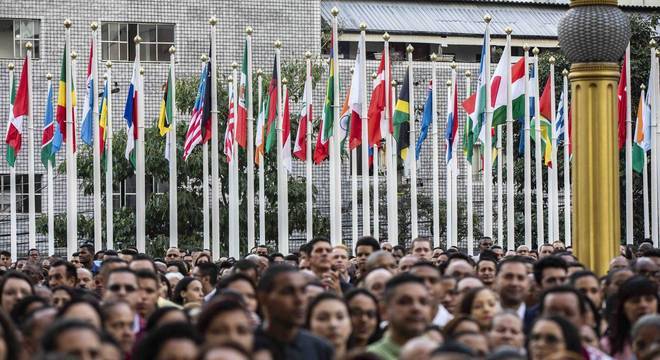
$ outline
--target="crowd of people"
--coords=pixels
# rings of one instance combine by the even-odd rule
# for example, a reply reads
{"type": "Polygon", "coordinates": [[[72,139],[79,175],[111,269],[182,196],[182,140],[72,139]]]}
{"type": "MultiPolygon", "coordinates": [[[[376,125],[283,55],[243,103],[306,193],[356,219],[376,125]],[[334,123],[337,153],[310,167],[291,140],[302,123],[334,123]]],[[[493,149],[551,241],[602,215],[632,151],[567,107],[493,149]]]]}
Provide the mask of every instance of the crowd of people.
{"type": "Polygon", "coordinates": [[[0,250],[0,359],[208,359],[366,359],[442,360],[465,359],[660,359],[660,325],[658,286],[660,282],[660,251],[647,242],[622,248],[620,256],[612,259],[607,275],[590,272],[563,243],[543,244],[534,250],[524,245],[508,252],[488,238],[481,238],[476,256],[469,256],[455,248],[434,248],[428,238],[417,238],[406,248],[369,237],[360,238],[353,249],[331,243],[327,238],[317,237],[290,254],[273,253],[267,246],[257,246],[243,259],[222,258],[214,262],[209,251],[168,248],[165,258],[153,258],[134,249],[95,251],[93,245],[85,244],[69,259],[43,255],[31,248],[25,258],[12,259],[9,252],[0,250]]]}

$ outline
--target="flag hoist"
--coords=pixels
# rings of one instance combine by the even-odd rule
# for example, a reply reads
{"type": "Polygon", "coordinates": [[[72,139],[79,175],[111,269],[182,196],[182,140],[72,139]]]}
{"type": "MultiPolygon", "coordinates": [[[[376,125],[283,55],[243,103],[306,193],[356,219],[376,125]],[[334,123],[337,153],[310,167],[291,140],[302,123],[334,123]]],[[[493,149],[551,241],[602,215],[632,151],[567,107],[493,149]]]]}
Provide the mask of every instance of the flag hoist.
{"type": "Polygon", "coordinates": [[[657,129],[658,113],[657,104],[658,98],[658,81],[657,79],[659,74],[658,63],[656,55],[656,41],[652,39],[650,42],[650,64],[651,62],[647,91],[646,97],[647,99],[646,103],[649,108],[650,140],[651,147],[650,162],[651,175],[650,173],[651,184],[651,236],[654,247],[659,246],[659,238],[658,229],[660,218],[660,212],[658,208],[658,158],[657,151],[658,144],[656,134],[657,129]]]}
{"type": "Polygon", "coordinates": [[[220,256],[220,210],[219,206],[220,192],[219,170],[218,123],[217,84],[217,25],[218,19],[213,15],[209,20],[210,29],[211,45],[210,61],[211,63],[211,120],[211,215],[211,249],[213,259],[218,260],[220,256]]]}
{"type": "Polygon", "coordinates": [[[568,70],[564,69],[562,72],[563,80],[563,95],[561,100],[563,104],[564,126],[563,135],[563,139],[564,179],[563,177],[564,185],[564,242],[566,246],[572,246],[571,202],[570,160],[571,138],[570,130],[571,128],[571,119],[568,98],[568,70]]]}
{"type": "Polygon", "coordinates": [[[645,93],[646,87],[643,83],[640,87],[640,97],[638,105],[634,142],[632,152],[633,161],[632,164],[634,171],[642,174],[643,202],[643,224],[644,238],[650,238],[649,209],[648,177],[647,152],[650,149],[649,132],[648,124],[649,116],[645,102],[645,93]]]}
{"type": "Polygon", "coordinates": [[[363,236],[371,235],[370,226],[370,206],[369,173],[369,157],[368,124],[367,89],[366,54],[366,35],[367,23],[361,22],[360,29],[359,48],[363,49],[359,54],[360,58],[359,62],[360,66],[360,95],[361,109],[360,113],[361,129],[361,142],[362,190],[362,196],[363,236]]]}
{"type": "Polygon", "coordinates": [[[331,211],[334,215],[331,219],[331,240],[334,246],[343,242],[342,233],[342,209],[341,190],[342,170],[341,157],[340,120],[339,80],[338,47],[338,18],[339,10],[335,7],[331,10],[332,16],[332,39],[331,66],[333,86],[334,90],[333,95],[333,113],[330,132],[331,138],[329,146],[330,167],[330,192],[331,202],[330,200],[331,211]]]}
{"type": "Polygon", "coordinates": [[[302,104],[299,115],[299,121],[293,155],[305,163],[306,206],[306,237],[307,241],[311,241],[313,234],[313,197],[312,162],[311,137],[312,135],[312,101],[313,97],[312,90],[311,59],[311,52],[305,52],[306,72],[305,83],[303,93],[302,104]]]}
{"type": "MultiPolygon", "coordinates": [[[[474,229],[473,218],[473,162],[471,156],[466,156],[466,183],[467,189],[466,193],[467,201],[467,214],[467,252],[469,256],[473,256],[474,246],[474,240],[473,231],[474,229]]],[[[472,139],[472,125],[470,116],[468,114],[465,125],[463,143],[465,155],[472,153],[472,149],[467,150],[466,145],[471,147],[472,139]]],[[[465,84],[466,94],[471,94],[471,73],[469,70],[465,72],[465,84]]]]}
{"type": "Polygon", "coordinates": [[[248,26],[245,30],[246,34],[246,49],[243,61],[241,75],[241,92],[247,111],[247,135],[246,152],[247,192],[247,250],[250,251],[255,245],[255,226],[254,175],[254,117],[253,94],[253,87],[252,83],[253,79],[252,44],[252,40],[253,28],[248,26]]]}
{"type": "Polygon", "coordinates": [[[549,76],[551,81],[550,86],[550,116],[551,132],[551,165],[548,170],[549,194],[550,199],[549,204],[549,213],[550,213],[548,226],[550,231],[549,230],[548,244],[558,240],[559,240],[559,217],[558,194],[558,177],[557,154],[558,149],[557,142],[557,131],[553,131],[555,127],[556,120],[555,115],[556,109],[555,80],[555,65],[556,59],[551,56],[548,61],[550,65],[550,71],[549,76]]]}
{"type": "MultiPolygon", "coordinates": [[[[145,120],[144,97],[144,75],[145,73],[144,68],[140,67],[139,72],[139,86],[138,107],[138,137],[136,143],[136,179],[137,203],[136,230],[137,234],[136,243],[139,252],[144,252],[146,245],[146,211],[145,166],[145,151],[144,144],[145,128],[144,124],[145,120]]],[[[138,49],[139,47],[139,42],[136,42],[138,49]]],[[[136,57],[140,54],[136,51],[136,57]]]]}
{"type": "Polygon", "coordinates": [[[384,104],[384,114],[380,123],[381,134],[385,137],[386,145],[386,158],[387,208],[387,217],[388,241],[394,245],[399,245],[398,226],[398,207],[397,184],[397,158],[396,143],[392,131],[392,109],[394,102],[393,96],[394,92],[389,88],[397,83],[391,78],[391,69],[389,49],[389,43],[390,35],[386,32],[383,36],[384,44],[383,56],[384,60],[384,64],[382,76],[383,80],[384,104]]]}
{"type": "Polygon", "coordinates": [[[524,136],[524,215],[524,243],[530,250],[532,247],[532,221],[531,216],[532,212],[531,167],[531,152],[530,129],[530,94],[529,83],[530,79],[529,72],[529,46],[525,43],[523,47],[524,55],[524,114],[523,124],[524,136]]]}
{"type": "MultiPolygon", "coordinates": [[[[211,249],[210,209],[209,194],[209,156],[207,135],[202,134],[202,147],[203,157],[202,175],[203,219],[203,243],[204,249],[211,249]]],[[[202,93],[197,95],[202,97],[203,107],[198,110],[203,114],[199,115],[202,117],[200,126],[203,134],[205,129],[207,133],[209,130],[204,123],[208,123],[209,119],[203,119],[204,116],[207,116],[205,109],[210,105],[205,102],[210,99],[206,99],[206,88],[212,86],[207,82],[210,77],[209,70],[209,59],[207,55],[202,55],[201,60],[204,64],[205,71],[203,72],[204,82],[204,88],[202,93]]]]}
{"type": "Polygon", "coordinates": [[[229,232],[228,241],[229,257],[240,258],[240,250],[239,201],[238,180],[239,176],[238,165],[239,160],[238,155],[238,142],[236,137],[239,113],[238,94],[238,72],[237,74],[238,65],[235,61],[232,65],[232,76],[228,78],[228,90],[229,112],[225,137],[225,154],[231,154],[227,156],[228,164],[229,209],[228,214],[229,232]]]}
{"type": "Polygon", "coordinates": [[[257,101],[259,108],[256,133],[255,150],[255,161],[258,166],[258,173],[259,183],[258,187],[259,207],[259,245],[266,245],[265,228],[265,199],[264,158],[263,154],[265,142],[265,119],[266,115],[265,102],[262,102],[263,83],[263,71],[259,68],[256,72],[257,76],[257,84],[258,94],[257,101]]]}
{"type": "Polygon", "coordinates": [[[166,134],[167,138],[166,142],[167,144],[166,149],[169,162],[169,239],[170,247],[178,247],[178,216],[177,181],[177,150],[176,127],[176,82],[175,59],[176,48],[172,45],[169,49],[170,58],[169,79],[166,88],[165,113],[169,120],[169,130],[166,134]]]}
{"type": "MultiPolygon", "coordinates": [[[[72,82],[71,60],[70,51],[71,42],[70,35],[70,29],[72,22],[68,19],[64,20],[65,34],[65,51],[63,59],[63,73],[60,77],[60,89],[58,97],[58,107],[61,107],[61,100],[64,100],[65,120],[65,129],[64,140],[66,144],[67,198],[67,256],[70,257],[73,253],[77,251],[77,208],[76,196],[77,192],[77,177],[73,163],[75,162],[74,151],[75,134],[73,107],[73,102],[75,98],[74,89],[72,82]]],[[[60,113],[58,108],[58,122],[62,123],[60,113]]]]}
{"type": "Polygon", "coordinates": [[[47,170],[47,218],[48,234],[47,238],[48,242],[48,254],[54,254],[54,208],[53,189],[54,185],[53,178],[53,168],[55,161],[54,137],[55,129],[55,124],[53,113],[53,104],[52,99],[53,95],[52,84],[52,74],[48,73],[46,76],[47,80],[47,86],[48,90],[47,94],[41,150],[41,160],[47,170]]]}
{"type": "MultiPolygon", "coordinates": [[[[625,195],[626,202],[625,206],[626,216],[626,244],[633,245],[633,211],[632,166],[632,129],[631,106],[631,84],[630,61],[630,44],[627,45],[622,72],[625,76],[625,83],[622,85],[625,86],[625,94],[623,94],[625,103],[625,127],[626,131],[625,136],[625,195]]],[[[621,83],[618,88],[621,88],[621,83]]]]}
{"type": "MultiPolygon", "coordinates": [[[[446,84],[447,92],[447,112],[446,143],[446,155],[445,157],[446,167],[446,234],[447,238],[446,247],[455,246],[454,239],[454,230],[453,221],[456,210],[455,206],[456,202],[456,196],[453,185],[454,179],[454,165],[456,158],[453,159],[453,142],[455,134],[454,129],[457,129],[457,119],[453,114],[457,111],[453,108],[454,104],[452,87],[456,84],[451,80],[447,80],[446,84]]],[[[452,80],[454,77],[455,70],[452,69],[452,80]]]]}
{"type": "Polygon", "coordinates": [[[10,254],[13,259],[17,259],[17,226],[16,191],[15,168],[15,161],[21,146],[22,122],[15,121],[14,112],[14,108],[16,92],[16,82],[14,76],[14,64],[10,62],[7,66],[8,71],[9,89],[8,97],[9,102],[7,131],[5,141],[8,144],[7,149],[6,158],[9,166],[10,176],[10,254]]]}
{"type": "MultiPolygon", "coordinates": [[[[379,151],[379,144],[375,143],[372,144],[371,139],[369,139],[370,152],[372,160],[373,194],[373,237],[380,240],[379,233],[380,228],[379,195],[379,158],[380,160],[379,151]]],[[[374,91],[380,82],[377,80],[378,76],[375,71],[371,77],[374,91]]],[[[371,103],[374,101],[373,91],[371,103]]],[[[368,116],[367,122],[369,122],[371,116],[368,116]]],[[[371,125],[368,124],[368,134],[371,125]]],[[[379,129],[375,131],[381,131],[379,129]]]]}
{"type": "MultiPolygon", "coordinates": [[[[105,97],[106,101],[106,105],[105,113],[107,114],[105,120],[105,145],[103,150],[105,155],[105,185],[106,197],[105,201],[106,213],[106,249],[114,249],[113,238],[113,165],[113,150],[112,146],[113,142],[112,105],[112,91],[110,90],[113,83],[111,74],[112,62],[107,60],[106,65],[106,92],[105,97]]],[[[100,119],[102,124],[103,118],[100,119]]]]}

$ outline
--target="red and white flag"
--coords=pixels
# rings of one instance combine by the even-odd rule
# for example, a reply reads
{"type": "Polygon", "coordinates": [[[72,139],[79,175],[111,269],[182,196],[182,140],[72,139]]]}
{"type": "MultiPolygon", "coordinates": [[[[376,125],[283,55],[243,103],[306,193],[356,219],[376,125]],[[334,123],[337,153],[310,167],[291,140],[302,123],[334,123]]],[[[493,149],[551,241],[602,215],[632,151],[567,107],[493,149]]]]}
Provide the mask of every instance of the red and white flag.
{"type": "Polygon", "coordinates": [[[351,85],[349,99],[349,106],[351,111],[349,125],[349,149],[351,150],[356,148],[361,145],[362,139],[362,122],[361,115],[364,104],[362,102],[365,88],[363,85],[363,81],[365,81],[365,74],[363,74],[363,65],[361,61],[362,57],[361,55],[364,51],[363,46],[364,42],[359,42],[351,85]]]}
{"type": "MultiPolygon", "coordinates": [[[[387,136],[388,133],[393,134],[393,127],[391,119],[391,108],[385,109],[386,105],[386,96],[388,96],[390,104],[393,100],[391,86],[385,83],[385,61],[386,55],[384,52],[377,72],[377,76],[373,83],[373,88],[371,100],[368,112],[368,123],[369,143],[370,147],[374,145],[380,146],[380,141],[387,136]],[[389,121],[386,122],[384,110],[388,111],[388,117],[389,121]]],[[[391,79],[391,67],[388,65],[389,73],[389,79],[391,79]]]]}
{"type": "Polygon", "coordinates": [[[284,105],[282,123],[282,162],[285,169],[290,173],[292,172],[291,142],[290,133],[290,121],[289,98],[288,88],[284,95],[284,105]]]}
{"type": "Polygon", "coordinates": [[[305,84],[304,89],[297,133],[293,153],[295,157],[305,162],[307,158],[306,148],[307,146],[307,132],[308,126],[311,126],[312,112],[313,107],[312,104],[312,81],[311,74],[308,74],[305,84]]]}
{"type": "Polygon", "coordinates": [[[235,140],[236,126],[236,118],[234,112],[235,112],[234,95],[233,84],[229,90],[228,97],[229,101],[228,112],[228,118],[226,126],[226,130],[224,140],[224,154],[226,155],[227,163],[231,163],[233,159],[233,145],[235,140]]]}

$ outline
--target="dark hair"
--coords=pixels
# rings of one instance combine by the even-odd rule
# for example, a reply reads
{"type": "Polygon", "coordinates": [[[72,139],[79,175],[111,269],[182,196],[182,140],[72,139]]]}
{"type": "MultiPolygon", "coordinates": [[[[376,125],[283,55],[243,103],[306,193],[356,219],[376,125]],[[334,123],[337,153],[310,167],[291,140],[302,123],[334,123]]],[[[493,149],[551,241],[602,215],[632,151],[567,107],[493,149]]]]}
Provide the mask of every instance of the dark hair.
{"type": "Polygon", "coordinates": [[[25,320],[29,315],[29,313],[37,309],[48,307],[50,305],[48,301],[41,297],[34,295],[30,295],[18,301],[14,306],[10,313],[11,320],[13,321],[16,326],[21,326],[25,320]],[[34,309],[31,309],[32,305],[36,303],[42,304],[38,308],[34,309]]]}
{"type": "Polygon", "coordinates": [[[7,257],[10,257],[11,255],[12,254],[8,251],[4,250],[0,250],[0,255],[7,257]]]}
{"type": "Polygon", "coordinates": [[[463,322],[473,322],[479,329],[480,327],[479,323],[472,317],[468,315],[462,314],[455,317],[447,323],[443,329],[443,335],[446,339],[450,339],[455,337],[458,326],[463,322]]]}
{"type": "Polygon", "coordinates": [[[334,293],[328,292],[323,292],[311,300],[307,306],[307,310],[305,326],[307,329],[311,331],[310,327],[311,323],[311,317],[315,307],[319,305],[322,301],[332,300],[337,301],[343,304],[346,310],[346,313],[349,314],[348,306],[346,302],[343,298],[339,296],[334,293]]]}
{"type": "Polygon", "coordinates": [[[73,254],[72,252],[72,257],[76,257],[79,256],[79,252],[74,252],[73,254]]]}
{"type": "MultiPolygon", "coordinates": [[[[539,322],[544,320],[553,322],[560,327],[564,339],[566,350],[573,353],[580,354],[582,353],[582,349],[581,338],[578,330],[572,323],[560,316],[548,316],[546,317],[541,317],[535,320],[534,324],[531,329],[539,322]]],[[[531,330],[530,331],[530,338],[531,336],[531,330]]]]}
{"type": "Polygon", "coordinates": [[[472,306],[477,295],[482,291],[488,290],[493,291],[488,288],[484,287],[479,287],[471,289],[463,296],[459,305],[459,313],[466,315],[471,315],[472,306]]]}
{"type": "Polygon", "coordinates": [[[254,262],[250,260],[246,259],[241,259],[236,262],[233,266],[232,272],[240,271],[243,272],[251,270],[258,272],[258,265],[254,262]]]}
{"type": "Polygon", "coordinates": [[[89,243],[85,243],[81,245],[80,244],[79,249],[87,249],[90,253],[91,254],[95,254],[94,246],[91,244],[89,243]]]}
{"type": "Polygon", "coordinates": [[[617,293],[614,298],[614,311],[609,321],[610,329],[609,338],[611,345],[611,355],[622,353],[626,343],[630,341],[630,332],[633,325],[627,317],[624,310],[625,303],[630,299],[643,296],[654,296],[656,300],[657,306],[660,306],[660,300],[658,294],[658,289],[657,285],[646,277],[641,275],[635,275],[621,284],[617,293]]]}
{"type": "Polygon", "coordinates": [[[102,327],[105,321],[105,320],[98,302],[92,301],[89,299],[85,299],[77,297],[73,297],[70,301],[63,306],[58,312],[56,318],[60,319],[74,306],[82,304],[90,306],[94,310],[98,316],[101,322],[102,327]]]}
{"type": "Polygon", "coordinates": [[[305,243],[301,245],[300,244],[299,251],[297,252],[302,253],[309,255],[311,249],[309,247],[308,243],[305,243]]]}
{"type": "Polygon", "coordinates": [[[137,281],[137,276],[136,272],[132,270],[127,267],[119,267],[121,268],[116,268],[110,271],[106,276],[106,282],[108,281],[113,274],[124,273],[132,274],[136,279],[136,283],[137,281]]]}
{"type": "Polygon", "coordinates": [[[60,267],[61,266],[65,266],[66,276],[68,278],[73,278],[74,280],[74,286],[78,279],[77,274],[77,268],[71,262],[63,260],[55,260],[50,266],[50,268],[60,267]]]}
{"type": "Polygon", "coordinates": [[[160,282],[160,280],[158,276],[153,272],[148,270],[142,269],[137,271],[136,270],[135,274],[138,280],[141,279],[150,279],[156,282],[156,285],[159,286],[160,282]]]}
{"type": "Polygon", "coordinates": [[[601,281],[600,280],[596,274],[591,271],[585,270],[580,270],[582,271],[577,271],[569,276],[569,283],[573,286],[574,286],[577,280],[583,277],[593,277],[599,282],[601,281]]]}
{"type": "Polygon", "coordinates": [[[94,326],[87,322],[76,319],[61,319],[55,321],[45,332],[41,340],[41,348],[46,353],[57,352],[57,337],[66,332],[72,330],[88,330],[95,334],[100,339],[100,334],[94,326]]]}
{"type": "Polygon", "coordinates": [[[469,359],[475,355],[473,351],[463,343],[449,339],[430,353],[430,357],[440,356],[450,354],[460,354],[465,356],[463,358],[469,359]]]}
{"type": "Polygon", "coordinates": [[[281,257],[285,259],[285,256],[281,253],[278,252],[268,255],[269,262],[274,262],[274,259],[277,257],[281,257]]]}
{"type": "Polygon", "coordinates": [[[118,256],[118,255],[117,251],[110,249],[109,249],[105,251],[104,256],[106,255],[111,256],[116,256],[114,257],[118,256]]]}
{"type": "Polygon", "coordinates": [[[241,311],[250,319],[250,315],[246,308],[238,301],[226,299],[228,300],[213,301],[206,305],[198,317],[197,329],[202,336],[204,337],[207,330],[211,323],[213,322],[214,318],[221,314],[234,311],[241,311]]]}
{"type": "Polygon", "coordinates": [[[199,261],[202,257],[206,257],[207,258],[209,263],[213,262],[212,261],[211,257],[208,254],[204,253],[200,253],[195,260],[194,264],[192,265],[197,266],[198,266],[202,263],[199,263],[199,261]]]}
{"type": "Polygon", "coordinates": [[[3,338],[6,345],[7,356],[5,357],[8,359],[16,359],[20,358],[21,351],[20,350],[20,344],[17,330],[16,329],[9,318],[7,316],[4,311],[0,311],[0,338],[3,338]]]}
{"type": "Polygon", "coordinates": [[[168,341],[174,339],[186,339],[191,341],[197,345],[201,343],[201,339],[192,325],[182,322],[163,325],[162,327],[155,329],[139,342],[132,355],[132,359],[156,359],[164,344],[168,341]]]}
{"type": "Polygon", "coordinates": [[[2,299],[2,295],[4,287],[8,280],[12,278],[22,280],[28,283],[30,287],[32,296],[34,293],[34,286],[28,276],[21,272],[16,270],[10,270],[5,272],[0,279],[0,302],[2,299]]]}
{"type": "Polygon", "coordinates": [[[233,283],[239,281],[245,281],[250,284],[251,287],[256,291],[256,287],[254,283],[252,278],[242,273],[235,273],[228,276],[222,278],[217,284],[217,289],[224,289],[228,287],[233,283]]]}
{"type": "MultiPolygon", "coordinates": [[[[497,263],[497,254],[493,251],[489,249],[481,252],[480,251],[479,258],[481,260],[489,260],[494,262],[497,263]]],[[[497,246],[492,246],[491,249],[496,247],[497,246]]]]}
{"type": "Polygon", "coordinates": [[[421,237],[421,236],[416,238],[411,241],[411,250],[417,242],[427,242],[432,247],[433,240],[431,239],[433,238],[425,237],[421,237]]]}
{"type": "Polygon", "coordinates": [[[492,257],[488,256],[482,256],[486,254],[481,254],[478,262],[477,262],[475,270],[477,270],[479,269],[479,265],[484,262],[492,262],[496,268],[498,264],[496,259],[492,257]]]}
{"type": "Polygon", "coordinates": [[[385,303],[389,303],[391,299],[396,288],[405,284],[411,283],[415,283],[424,286],[424,280],[420,277],[407,273],[403,273],[394,276],[386,282],[383,297],[385,303]]]}
{"type": "Polygon", "coordinates": [[[359,246],[369,246],[371,247],[373,252],[377,251],[381,249],[380,245],[377,239],[371,236],[362,236],[364,237],[359,237],[356,243],[355,250],[359,246]]]}
{"type": "Polygon", "coordinates": [[[218,267],[214,263],[210,262],[200,263],[196,265],[199,273],[200,279],[207,276],[209,277],[209,281],[212,286],[216,286],[218,275],[218,267]]]}
{"type": "Polygon", "coordinates": [[[176,303],[180,305],[184,305],[183,301],[184,301],[181,295],[182,290],[183,291],[187,291],[188,286],[194,281],[198,279],[186,276],[180,280],[177,284],[174,290],[174,294],[172,294],[172,300],[176,303]]]}
{"type": "Polygon", "coordinates": [[[470,265],[475,266],[474,261],[471,257],[466,254],[458,252],[454,252],[454,253],[449,254],[446,263],[447,267],[453,260],[457,259],[461,259],[464,260],[470,264],[470,265]]]}
{"type": "Polygon", "coordinates": [[[411,266],[409,270],[411,270],[415,268],[425,267],[434,269],[438,274],[439,277],[441,275],[440,272],[440,271],[437,266],[435,266],[432,262],[424,260],[419,260],[411,266]]]}
{"type": "Polygon", "coordinates": [[[264,272],[259,280],[257,287],[257,292],[270,292],[274,286],[274,282],[275,278],[281,274],[286,273],[296,273],[299,271],[297,268],[287,264],[274,264],[276,265],[269,266],[264,272]]]}
{"type": "Polygon", "coordinates": [[[575,287],[566,285],[562,285],[553,287],[542,292],[539,303],[539,314],[543,314],[544,310],[544,302],[547,296],[552,294],[565,293],[570,293],[575,295],[578,300],[578,307],[581,315],[585,314],[587,310],[586,297],[578,290],[575,287]]]}
{"type": "Polygon", "coordinates": [[[568,267],[566,261],[559,257],[554,255],[552,256],[547,256],[537,261],[534,265],[533,274],[534,274],[534,278],[537,284],[541,284],[542,280],[543,270],[550,268],[558,268],[562,269],[566,271],[568,267]]]}
{"type": "Polygon", "coordinates": [[[163,285],[163,284],[167,287],[167,291],[166,298],[169,299],[171,298],[172,293],[172,289],[171,285],[169,281],[164,274],[160,273],[158,273],[158,276],[160,280],[160,284],[163,285]]]}
{"type": "Polygon", "coordinates": [[[159,321],[169,313],[172,312],[179,312],[184,315],[189,322],[189,317],[188,313],[178,308],[169,306],[171,307],[162,307],[158,308],[148,317],[145,328],[146,333],[150,333],[154,329],[155,329],[159,321]]]}
{"type": "Polygon", "coordinates": [[[131,307],[131,306],[127,301],[123,300],[113,300],[109,301],[105,301],[99,306],[99,310],[103,320],[110,318],[112,314],[112,310],[117,307],[120,306],[127,306],[132,310],[130,311],[135,312],[131,307]]]}
{"type": "MultiPolygon", "coordinates": [[[[316,237],[315,237],[307,243],[309,254],[312,252],[315,245],[320,242],[325,242],[332,246],[332,244],[330,240],[326,237],[322,236],[318,236],[316,237]]],[[[359,245],[359,241],[358,239],[358,243],[359,245]]]]}
{"type": "MultiPolygon", "coordinates": [[[[380,313],[378,309],[379,301],[371,292],[364,288],[353,288],[347,292],[344,296],[345,301],[349,309],[350,314],[350,307],[349,305],[353,298],[362,295],[368,297],[374,304],[376,308],[376,323],[377,325],[374,331],[370,336],[368,340],[368,344],[374,343],[379,340],[382,336],[383,332],[380,327],[381,319],[380,313]]],[[[354,342],[352,334],[348,342],[350,347],[354,342]]]]}
{"type": "Polygon", "coordinates": [[[167,268],[168,267],[172,266],[176,267],[181,274],[185,276],[188,274],[188,269],[186,264],[182,261],[178,260],[173,260],[175,261],[170,261],[166,263],[167,268]]]}

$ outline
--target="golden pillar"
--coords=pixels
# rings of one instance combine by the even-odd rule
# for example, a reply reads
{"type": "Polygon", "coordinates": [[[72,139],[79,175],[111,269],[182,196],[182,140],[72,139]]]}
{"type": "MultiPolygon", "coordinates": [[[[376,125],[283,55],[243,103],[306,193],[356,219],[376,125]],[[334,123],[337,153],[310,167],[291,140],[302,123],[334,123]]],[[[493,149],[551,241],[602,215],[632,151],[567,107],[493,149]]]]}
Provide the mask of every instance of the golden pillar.
{"type": "Polygon", "coordinates": [[[560,47],[572,65],[570,71],[572,124],[571,140],[573,152],[572,174],[573,188],[573,227],[573,247],[576,255],[581,262],[598,274],[606,274],[611,259],[617,255],[620,242],[619,165],[617,134],[617,90],[620,68],[618,64],[624,53],[630,37],[630,31],[628,19],[617,6],[616,0],[572,0],[570,8],[562,19],[558,28],[560,47]]]}

